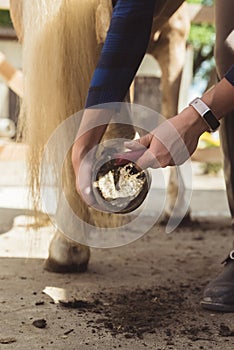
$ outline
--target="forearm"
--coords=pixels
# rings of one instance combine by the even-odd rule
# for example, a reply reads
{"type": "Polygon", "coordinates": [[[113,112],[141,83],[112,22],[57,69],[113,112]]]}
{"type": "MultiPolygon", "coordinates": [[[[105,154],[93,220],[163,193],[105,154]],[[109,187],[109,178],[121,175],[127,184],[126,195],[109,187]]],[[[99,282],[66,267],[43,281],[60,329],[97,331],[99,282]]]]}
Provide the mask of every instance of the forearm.
{"type": "Polygon", "coordinates": [[[147,49],[148,43],[150,37],[154,8],[155,0],[118,0],[113,12],[111,23],[103,49],[97,66],[94,73],[91,83],[86,103],[86,108],[95,105],[110,102],[122,102],[128,90],[147,49]]]}
{"type": "MultiPolygon", "coordinates": [[[[234,87],[231,81],[226,78],[224,78],[201,97],[201,100],[206,103],[206,104],[211,110],[218,120],[226,116],[230,111],[234,110],[234,87]]],[[[188,106],[178,115],[184,120],[180,122],[184,125],[184,129],[188,126],[193,128],[194,131],[202,133],[209,130],[208,126],[206,123],[196,110],[192,106],[188,106]]]]}
{"type": "Polygon", "coordinates": [[[231,111],[234,110],[234,86],[225,78],[223,78],[218,84],[209,91],[202,96],[202,100],[208,105],[218,120],[219,119],[224,118],[226,114],[231,111]]]}
{"type": "Polygon", "coordinates": [[[95,145],[99,143],[111,118],[112,113],[112,109],[93,109],[92,106],[113,102],[122,102],[129,88],[139,66],[143,58],[147,48],[151,30],[155,0],[118,0],[113,12],[111,23],[103,49],[92,79],[87,97],[86,106],[77,137],[79,141],[79,148],[77,151],[80,155],[84,154],[95,145]]]}
{"type": "Polygon", "coordinates": [[[80,125],[79,127],[74,146],[76,156],[82,157],[101,141],[103,134],[104,134],[112,115],[113,111],[109,109],[95,109],[89,108],[84,111],[80,125]]]}

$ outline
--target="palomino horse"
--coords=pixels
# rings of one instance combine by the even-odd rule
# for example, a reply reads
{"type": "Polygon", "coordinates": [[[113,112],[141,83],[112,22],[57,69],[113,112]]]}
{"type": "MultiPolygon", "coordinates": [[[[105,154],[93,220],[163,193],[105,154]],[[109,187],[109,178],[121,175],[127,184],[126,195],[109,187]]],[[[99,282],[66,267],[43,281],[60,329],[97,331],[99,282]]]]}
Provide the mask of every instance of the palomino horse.
{"type": "MultiPolygon", "coordinates": [[[[21,132],[30,150],[29,161],[31,176],[31,185],[36,205],[38,204],[39,182],[39,167],[44,146],[53,131],[63,120],[83,108],[92,74],[95,68],[111,17],[112,5],[111,0],[11,0],[11,14],[16,31],[24,46],[23,65],[25,80],[23,104],[21,110],[21,132]]],[[[148,51],[158,60],[162,69],[162,89],[163,103],[162,112],[166,118],[176,114],[181,74],[185,58],[185,48],[189,27],[189,21],[183,0],[157,0],[151,38],[148,51]]],[[[84,271],[87,267],[90,255],[89,248],[74,242],[57,231],[50,244],[49,255],[45,267],[49,270],[60,272],[73,271],[73,272],[84,271]]],[[[83,220],[99,226],[119,225],[120,215],[100,213],[87,207],[75,191],[74,176],[71,164],[67,164],[65,168],[65,185],[66,195],[73,209],[83,220]]],[[[114,138],[123,137],[132,138],[134,131],[131,126],[109,128],[106,137],[114,138]]],[[[170,202],[169,207],[174,208],[176,197],[170,196],[170,202]]],[[[176,186],[174,181],[173,188],[171,192],[176,193],[176,186]]]]}

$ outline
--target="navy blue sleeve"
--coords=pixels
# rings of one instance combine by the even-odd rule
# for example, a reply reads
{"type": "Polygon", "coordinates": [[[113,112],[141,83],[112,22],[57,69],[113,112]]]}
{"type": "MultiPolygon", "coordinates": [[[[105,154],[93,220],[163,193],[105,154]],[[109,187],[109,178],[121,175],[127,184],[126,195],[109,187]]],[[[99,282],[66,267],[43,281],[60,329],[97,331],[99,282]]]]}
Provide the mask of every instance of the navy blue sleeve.
{"type": "Polygon", "coordinates": [[[123,101],[147,49],[151,31],[155,2],[157,0],[118,0],[114,8],[110,26],[100,57],[91,82],[86,102],[86,108],[99,104],[111,102],[119,102],[123,101]]]}
{"type": "Polygon", "coordinates": [[[234,87],[234,65],[231,66],[231,67],[225,75],[225,77],[234,87]]]}

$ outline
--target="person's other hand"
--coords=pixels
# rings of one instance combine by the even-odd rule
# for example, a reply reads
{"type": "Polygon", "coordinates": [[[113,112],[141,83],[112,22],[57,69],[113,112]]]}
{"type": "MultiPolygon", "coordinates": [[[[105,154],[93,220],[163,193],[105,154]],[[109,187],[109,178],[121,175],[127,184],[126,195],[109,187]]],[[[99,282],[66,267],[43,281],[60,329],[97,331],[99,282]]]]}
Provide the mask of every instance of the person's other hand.
{"type": "Polygon", "coordinates": [[[180,165],[188,159],[196,149],[199,138],[202,133],[207,130],[207,125],[193,108],[194,107],[188,107],[176,116],[166,121],[161,124],[151,132],[142,137],[136,141],[126,142],[125,146],[135,152],[136,151],[145,150],[143,154],[138,159],[136,162],[141,169],[149,168],[147,167],[156,168],[176,165],[180,165]]]}

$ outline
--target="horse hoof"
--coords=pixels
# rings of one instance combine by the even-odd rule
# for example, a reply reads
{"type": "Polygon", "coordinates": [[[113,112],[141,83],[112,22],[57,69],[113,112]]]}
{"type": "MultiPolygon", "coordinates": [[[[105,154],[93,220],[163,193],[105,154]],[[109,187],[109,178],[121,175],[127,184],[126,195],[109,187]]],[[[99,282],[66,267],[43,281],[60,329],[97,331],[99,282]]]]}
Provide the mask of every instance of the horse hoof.
{"type": "Polygon", "coordinates": [[[44,269],[51,272],[62,273],[79,273],[87,271],[88,264],[90,257],[90,251],[89,247],[79,244],[67,238],[58,231],[53,238],[50,244],[49,251],[49,256],[44,265],[44,269]]]}
{"type": "MultiPolygon", "coordinates": [[[[172,220],[172,225],[173,223],[174,222],[179,222],[178,228],[179,227],[190,227],[194,225],[195,223],[195,222],[191,217],[190,213],[188,213],[183,217],[182,221],[181,219],[176,217],[173,219],[172,220]]],[[[164,213],[161,217],[159,221],[159,225],[164,226],[166,226],[167,225],[170,218],[170,215],[168,213],[164,213]]]]}

